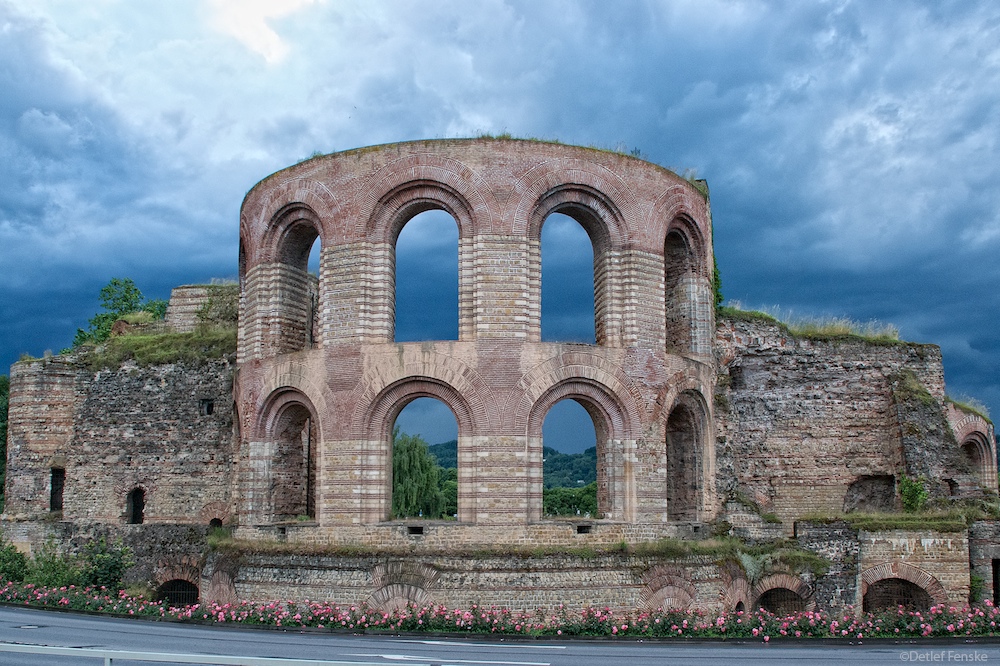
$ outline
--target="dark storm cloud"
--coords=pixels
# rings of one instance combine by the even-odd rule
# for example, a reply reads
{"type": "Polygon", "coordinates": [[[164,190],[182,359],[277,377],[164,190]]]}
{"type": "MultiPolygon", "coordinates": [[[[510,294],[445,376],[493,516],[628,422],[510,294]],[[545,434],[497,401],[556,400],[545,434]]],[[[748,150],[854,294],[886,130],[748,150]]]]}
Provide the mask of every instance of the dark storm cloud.
{"type": "MultiPolygon", "coordinates": [[[[797,313],[894,321],[906,337],[943,345],[949,390],[983,397],[998,412],[1000,355],[992,315],[998,310],[996,261],[1000,235],[1000,8],[989,2],[686,2],[319,2],[257,3],[186,0],[166,6],[125,3],[5,3],[0,0],[0,179],[0,256],[10,275],[0,339],[7,362],[19,352],[61,347],[96,306],[96,290],[113,275],[131,274],[143,289],[162,297],[170,285],[234,273],[238,202],[255,181],[310,154],[392,141],[504,132],[632,151],[667,166],[694,170],[710,184],[717,255],[726,295],[749,306],[779,306],[797,313]]],[[[422,250],[424,263],[447,274],[450,259],[430,245],[422,250]]],[[[583,308],[574,296],[552,316],[578,322],[583,308]]],[[[568,294],[571,281],[549,291],[568,294]]]]}

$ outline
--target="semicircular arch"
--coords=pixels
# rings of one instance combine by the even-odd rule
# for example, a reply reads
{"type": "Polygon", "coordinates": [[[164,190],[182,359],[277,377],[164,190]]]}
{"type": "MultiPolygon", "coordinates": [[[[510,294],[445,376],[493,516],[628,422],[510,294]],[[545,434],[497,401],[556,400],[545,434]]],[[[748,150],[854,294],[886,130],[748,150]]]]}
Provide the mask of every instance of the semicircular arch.
{"type": "Polygon", "coordinates": [[[470,238],[478,233],[490,233],[493,226],[493,211],[496,207],[489,188],[469,167],[458,161],[433,155],[421,154],[406,157],[388,163],[371,176],[364,186],[365,197],[354,233],[365,240],[392,243],[407,220],[424,211],[434,209],[445,210],[457,221],[460,239],[470,238]]]}
{"type": "Polygon", "coordinates": [[[247,245],[249,267],[265,262],[278,260],[273,239],[276,234],[275,226],[292,211],[309,211],[313,217],[311,221],[324,247],[337,242],[344,236],[343,219],[343,204],[325,183],[307,178],[293,178],[267,187],[258,194],[254,191],[244,204],[241,216],[241,233],[247,245]]]}
{"type": "Polygon", "coordinates": [[[935,605],[947,603],[948,599],[947,591],[938,579],[925,570],[907,563],[896,561],[888,561],[866,568],[861,574],[862,587],[861,592],[862,597],[867,593],[869,586],[879,581],[892,578],[897,578],[911,582],[927,592],[935,605]]]}

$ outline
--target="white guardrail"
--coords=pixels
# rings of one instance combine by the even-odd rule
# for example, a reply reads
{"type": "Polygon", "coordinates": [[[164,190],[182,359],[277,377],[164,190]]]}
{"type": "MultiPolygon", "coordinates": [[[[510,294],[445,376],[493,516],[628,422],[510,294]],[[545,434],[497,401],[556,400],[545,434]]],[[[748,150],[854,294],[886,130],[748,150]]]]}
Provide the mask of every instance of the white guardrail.
{"type": "MultiPolygon", "coordinates": [[[[105,666],[112,666],[114,659],[147,662],[161,662],[212,665],[251,666],[385,666],[372,662],[290,659],[223,655],[181,654],[62,647],[22,644],[0,643],[0,652],[11,652],[28,654],[70,656],[82,658],[103,659],[105,666]]],[[[423,663],[411,663],[411,666],[434,666],[435,661],[423,663]]]]}

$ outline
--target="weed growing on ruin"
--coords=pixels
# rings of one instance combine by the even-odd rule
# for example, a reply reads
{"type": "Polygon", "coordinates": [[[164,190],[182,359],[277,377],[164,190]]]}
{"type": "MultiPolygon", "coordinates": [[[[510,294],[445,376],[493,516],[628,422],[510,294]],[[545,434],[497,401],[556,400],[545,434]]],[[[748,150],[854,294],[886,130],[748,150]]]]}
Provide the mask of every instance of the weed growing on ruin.
{"type": "Polygon", "coordinates": [[[967,396],[955,397],[945,395],[945,402],[953,405],[958,409],[966,413],[979,416],[988,422],[992,423],[989,410],[987,406],[979,400],[967,396]]]}
{"type": "Polygon", "coordinates": [[[910,513],[918,512],[923,509],[927,502],[928,494],[924,477],[913,479],[906,476],[901,476],[899,484],[900,495],[904,510],[910,513]]]}
{"type": "Polygon", "coordinates": [[[778,325],[790,336],[799,338],[821,340],[856,339],[877,344],[894,344],[901,343],[898,329],[895,325],[876,321],[860,322],[844,317],[823,316],[817,317],[794,315],[789,311],[783,312],[778,306],[755,310],[744,310],[738,301],[730,301],[730,305],[717,307],[717,314],[721,318],[743,321],[767,323],[778,325]]]}
{"type": "Polygon", "coordinates": [[[119,336],[111,339],[102,346],[86,348],[83,359],[91,370],[119,368],[125,361],[133,360],[141,367],[152,365],[180,362],[200,362],[233,357],[235,353],[237,333],[235,327],[200,326],[194,332],[119,336]]]}
{"type": "Polygon", "coordinates": [[[907,403],[918,403],[927,406],[933,406],[937,403],[934,398],[912,370],[907,369],[892,378],[892,384],[895,399],[900,402],[907,403]]]}

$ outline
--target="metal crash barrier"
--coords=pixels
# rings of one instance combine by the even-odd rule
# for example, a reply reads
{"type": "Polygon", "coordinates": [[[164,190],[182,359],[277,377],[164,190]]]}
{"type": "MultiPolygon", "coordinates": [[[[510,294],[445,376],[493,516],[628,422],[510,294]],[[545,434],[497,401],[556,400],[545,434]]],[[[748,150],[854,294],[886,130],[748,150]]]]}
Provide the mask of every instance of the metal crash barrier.
{"type": "MultiPolygon", "coordinates": [[[[84,658],[103,659],[105,666],[112,666],[115,660],[128,660],[144,662],[161,662],[212,665],[253,666],[380,666],[374,662],[316,660],[220,655],[179,654],[63,647],[22,644],[0,643],[0,652],[11,652],[27,654],[69,656],[84,658]]],[[[433,666],[432,662],[412,663],[412,666],[433,666]]]]}

